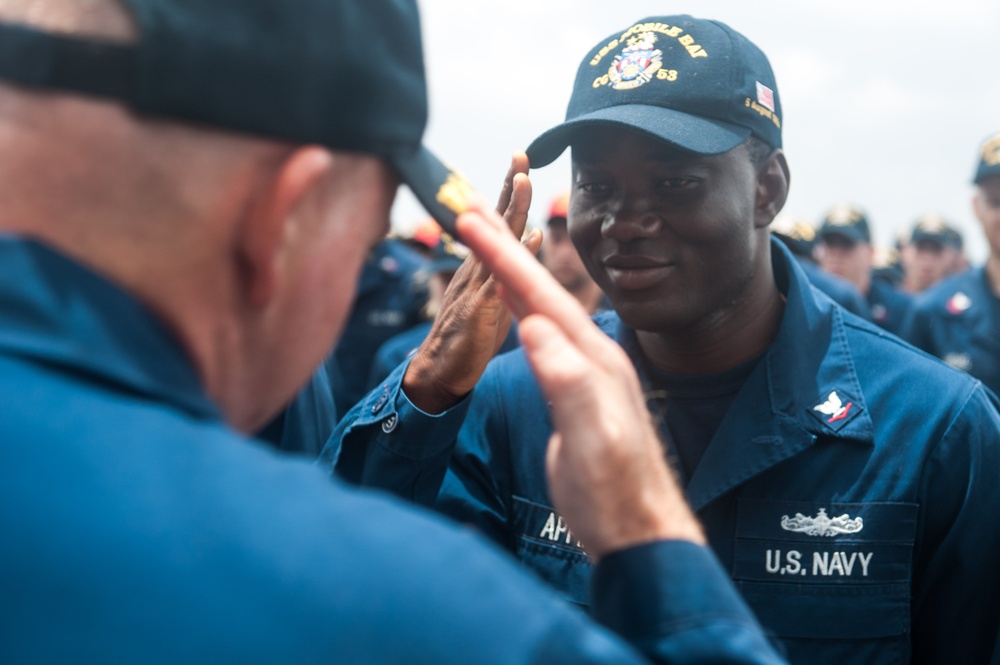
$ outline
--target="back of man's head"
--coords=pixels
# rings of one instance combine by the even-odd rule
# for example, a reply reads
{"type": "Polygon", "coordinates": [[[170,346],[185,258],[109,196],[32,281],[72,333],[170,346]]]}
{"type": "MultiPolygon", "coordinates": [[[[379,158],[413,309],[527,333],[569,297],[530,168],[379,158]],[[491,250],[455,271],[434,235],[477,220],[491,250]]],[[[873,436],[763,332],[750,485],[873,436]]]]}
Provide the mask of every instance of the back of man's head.
{"type": "Polygon", "coordinates": [[[414,0],[305,0],[293,3],[269,0],[0,0],[0,199],[0,229],[35,237],[112,279],[160,315],[181,339],[209,388],[234,423],[249,430],[306,378],[298,371],[268,382],[268,366],[312,367],[330,347],[349,299],[358,265],[368,245],[384,233],[396,176],[402,178],[446,225],[463,206],[468,189],[421,145],[427,112],[419,23],[414,0]],[[294,362],[251,360],[295,346],[282,336],[309,305],[301,301],[310,289],[314,298],[332,297],[334,303],[312,309],[326,314],[310,351],[294,362]],[[274,385],[274,395],[235,417],[229,407],[261,385],[274,385]],[[319,274],[315,248],[331,247],[345,256],[325,258],[330,274],[319,274]],[[375,72],[370,67],[373,52],[382,64],[375,72]]]}

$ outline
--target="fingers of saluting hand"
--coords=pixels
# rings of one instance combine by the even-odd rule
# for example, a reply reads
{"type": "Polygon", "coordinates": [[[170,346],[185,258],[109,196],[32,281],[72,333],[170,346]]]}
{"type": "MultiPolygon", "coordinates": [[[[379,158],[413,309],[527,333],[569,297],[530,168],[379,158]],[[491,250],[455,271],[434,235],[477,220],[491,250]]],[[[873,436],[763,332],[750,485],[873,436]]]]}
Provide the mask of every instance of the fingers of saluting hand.
{"type": "Polygon", "coordinates": [[[496,209],[499,214],[505,215],[510,205],[514,189],[514,179],[517,174],[527,174],[529,169],[529,163],[526,153],[522,152],[517,152],[512,155],[511,163],[505,178],[496,209]]]}
{"type": "MultiPolygon", "coordinates": [[[[510,166],[506,174],[496,210],[502,217],[511,234],[520,239],[526,227],[532,196],[532,189],[528,175],[528,161],[525,153],[521,152],[513,154],[510,166]]],[[[478,257],[475,253],[466,263],[472,264],[477,279],[485,281],[490,277],[490,268],[481,265],[478,257]]],[[[528,247],[536,252],[540,244],[540,236],[528,247]]],[[[492,284],[488,282],[486,288],[491,288],[492,284]]]]}
{"type": "Polygon", "coordinates": [[[589,315],[576,300],[565,291],[530,251],[521,245],[498,215],[486,210],[481,203],[475,203],[457,221],[459,232],[463,240],[493,274],[495,280],[502,284],[504,300],[518,318],[524,318],[531,314],[541,314],[552,320],[575,344],[584,348],[604,337],[592,324],[589,315]]]}

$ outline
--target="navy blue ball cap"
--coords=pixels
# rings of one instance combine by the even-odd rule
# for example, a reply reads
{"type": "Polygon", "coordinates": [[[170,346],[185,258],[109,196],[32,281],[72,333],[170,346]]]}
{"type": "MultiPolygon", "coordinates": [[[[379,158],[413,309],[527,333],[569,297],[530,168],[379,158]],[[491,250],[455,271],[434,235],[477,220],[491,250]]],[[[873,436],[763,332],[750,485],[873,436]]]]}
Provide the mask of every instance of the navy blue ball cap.
{"type": "Polygon", "coordinates": [[[564,122],[537,137],[526,150],[533,168],[552,163],[573,141],[576,132],[591,126],[616,126],[640,131],[694,153],[706,155],[727,153],[753,135],[774,148],[781,148],[781,105],[773,72],[764,53],[745,37],[721,22],[681,15],[646,18],[602,40],[585,57],[578,70],[564,122]]]}
{"type": "Polygon", "coordinates": [[[922,242],[931,242],[944,247],[953,247],[961,250],[963,242],[961,234],[941,215],[937,213],[925,213],[919,217],[914,224],[909,241],[914,244],[922,242]]]}
{"type": "Polygon", "coordinates": [[[444,227],[452,230],[456,213],[463,211],[470,188],[421,144],[427,120],[427,98],[419,17],[415,0],[121,0],[138,25],[138,40],[126,43],[50,33],[14,24],[0,24],[0,78],[16,84],[116,99],[138,114],[217,126],[229,130],[301,143],[314,143],[341,150],[374,154],[386,159],[444,227]]]}
{"type": "Polygon", "coordinates": [[[817,235],[821,240],[833,236],[839,236],[847,239],[853,243],[865,243],[870,244],[871,240],[870,225],[865,211],[856,205],[848,203],[841,203],[832,207],[824,216],[817,235]]]}
{"type": "Polygon", "coordinates": [[[1000,132],[985,141],[980,148],[980,157],[973,180],[974,184],[980,184],[984,179],[1000,176],[1000,132]]]}

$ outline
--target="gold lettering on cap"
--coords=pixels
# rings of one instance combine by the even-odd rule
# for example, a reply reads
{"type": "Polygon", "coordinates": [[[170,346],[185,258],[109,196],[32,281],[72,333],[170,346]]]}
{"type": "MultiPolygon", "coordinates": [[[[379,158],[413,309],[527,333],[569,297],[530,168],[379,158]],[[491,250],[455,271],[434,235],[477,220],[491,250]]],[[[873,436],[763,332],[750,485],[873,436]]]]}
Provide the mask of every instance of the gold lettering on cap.
{"type": "Polygon", "coordinates": [[[771,120],[776,127],[780,129],[781,125],[780,120],[777,114],[762,106],[757,102],[747,97],[744,102],[744,106],[758,113],[758,114],[771,120]]]}
{"type": "Polygon", "coordinates": [[[463,213],[468,209],[470,200],[474,194],[474,190],[470,184],[464,178],[455,172],[449,174],[446,180],[440,187],[436,195],[436,200],[457,215],[463,213]]]}
{"type": "Polygon", "coordinates": [[[592,66],[596,66],[600,61],[604,57],[613,49],[617,47],[620,42],[617,38],[610,41],[607,45],[603,46],[589,63],[592,66]]]}
{"type": "Polygon", "coordinates": [[[686,34],[678,39],[678,42],[685,47],[687,51],[692,58],[697,57],[707,57],[707,52],[699,45],[695,43],[695,39],[690,34],[686,34]]]}
{"type": "MultiPolygon", "coordinates": [[[[637,33],[654,32],[673,38],[679,38],[678,40],[687,50],[691,57],[708,57],[707,52],[700,46],[694,43],[694,39],[689,35],[683,35],[683,28],[659,22],[646,23],[634,25],[623,33],[615,42],[615,46],[627,41],[628,37],[637,33]]],[[[607,52],[599,52],[599,56],[591,61],[590,65],[596,65],[600,58],[604,56],[607,52]]]]}

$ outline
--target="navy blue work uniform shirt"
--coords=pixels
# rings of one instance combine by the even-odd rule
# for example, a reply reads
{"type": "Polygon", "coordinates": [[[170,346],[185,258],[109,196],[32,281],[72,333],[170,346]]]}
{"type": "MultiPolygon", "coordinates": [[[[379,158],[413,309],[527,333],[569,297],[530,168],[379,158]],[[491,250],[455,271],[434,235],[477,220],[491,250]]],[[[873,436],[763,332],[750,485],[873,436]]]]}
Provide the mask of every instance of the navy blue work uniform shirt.
{"type": "Polygon", "coordinates": [[[57,663],[105,664],[312,663],[780,663],[709,551],[690,543],[662,541],[623,550],[603,559],[594,574],[595,617],[634,645],[587,619],[470,531],[389,499],[351,490],[308,463],[245,438],[227,427],[204,391],[188,356],[165,326],[132,297],[90,271],[38,243],[0,235],[0,636],[0,661],[6,665],[57,663]],[[644,578],[648,568],[664,583],[654,587],[644,578]]]}
{"type": "Polygon", "coordinates": [[[1000,394],[1000,299],[992,291],[984,268],[976,268],[948,278],[933,286],[918,297],[905,333],[906,339],[916,346],[979,379],[995,393],[1000,394]]]}
{"type": "MultiPolygon", "coordinates": [[[[994,647],[1000,618],[1000,530],[992,527],[992,516],[1000,513],[1000,423],[995,398],[967,375],[954,371],[866,321],[847,313],[814,288],[783,246],[772,243],[772,260],[779,287],[787,300],[780,329],[771,347],[749,372],[686,481],[686,496],[702,521],[711,546],[766,629],[782,640],[792,663],[987,663],[994,647]]],[[[521,349],[494,359],[470,397],[443,415],[427,416],[411,405],[400,389],[403,367],[341,420],[321,458],[352,482],[385,488],[478,527],[571,600],[590,604],[588,558],[552,505],[546,489],[545,450],[552,428],[546,405],[521,349]]],[[[595,317],[599,326],[629,352],[647,385],[635,336],[612,311],[595,317]]]]}

